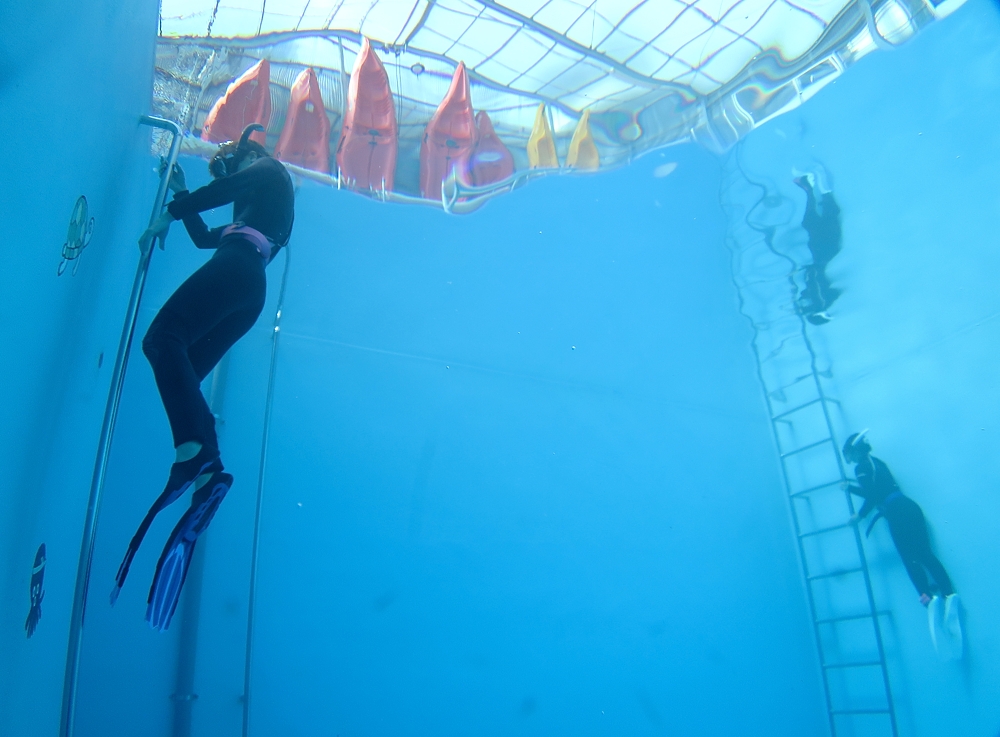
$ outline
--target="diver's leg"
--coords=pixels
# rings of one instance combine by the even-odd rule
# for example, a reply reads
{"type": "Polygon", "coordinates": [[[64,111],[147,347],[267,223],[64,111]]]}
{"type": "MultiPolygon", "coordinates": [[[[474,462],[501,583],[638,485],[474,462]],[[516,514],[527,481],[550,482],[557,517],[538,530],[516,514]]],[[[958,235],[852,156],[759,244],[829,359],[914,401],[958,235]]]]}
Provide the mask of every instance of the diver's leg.
{"type": "Polygon", "coordinates": [[[816,290],[819,295],[819,303],[823,312],[829,309],[834,302],[840,295],[841,291],[832,286],[825,271],[825,266],[816,268],[816,290]]]}
{"type": "MultiPolygon", "coordinates": [[[[216,327],[228,323],[230,316],[263,304],[265,282],[262,259],[249,247],[227,247],[219,251],[175,291],[154,320],[143,341],[143,350],[150,362],[172,430],[175,448],[191,441],[203,444],[214,444],[214,434],[206,429],[206,418],[211,418],[211,413],[200,390],[200,382],[207,373],[206,367],[209,354],[201,340],[219,334],[216,327]],[[189,352],[200,343],[193,360],[189,352]]],[[[218,357],[229,348],[216,340],[206,345],[224,348],[218,357]]]]}
{"type": "Polygon", "coordinates": [[[189,356],[189,349],[247,303],[246,263],[254,263],[240,257],[243,250],[256,256],[261,283],[263,267],[261,258],[249,247],[243,248],[226,247],[220,250],[177,289],[154,320],[143,341],[143,349],[150,362],[171,428],[177,455],[158,505],[165,506],[180,496],[194,483],[196,489],[222,468],[214,426],[214,419],[200,388],[201,378],[189,356]]]}
{"type": "MultiPolygon", "coordinates": [[[[203,381],[233,345],[249,331],[260,315],[266,298],[266,281],[263,262],[256,250],[246,247],[234,247],[226,250],[222,255],[226,258],[229,283],[233,290],[229,300],[231,311],[200,338],[188,349],[188,355],[199,381],[203,381]]],[[[204,434],[217,445],[215,430],[215,417],[208,411],[203,417],[204,434]]]]}
{"type": "MultiPolygon", "coordinates": [[[[230,315],[245,313],[248,304],[263,304],[264,280],[262,259],[248,246],[223,248],[177,289],[157,315],[143,341],[143,349],[152,367],[174,438],[177,456],[164,489],[143,520],[131,542],[117,574],[111,598],[113,604],[124,583],[136,552],[156,514],[194,486],[196,498],[184,518],[193,524],[204,518],[203,530],[211,516],[205,517],[205,510],[216,505],[232,482],[232,477],[224,473],[214,429],[214,419],[200,389],[200,382],[218,359],[210,357],[203,347],[196,349],[194,363],[189,352],[206,336],[220,335],[220,326],[231,326],[230,315]]],[[[162,556],[153,590],[170,581],[160,576],[162,556]]],[[[173,536],[164,555],[178,548],[173,536]]],[[[214,347],[219,341],[209,341],[214,347]]]]}
{"type": "MultiPolygon", "coordinates": [[[[231,314],[188,349],[188,355],[197,376],[202,380],[211,372],[230,348],[253,327],[262,309],[264,300],[262,293],[259,306],[231,314]]],[[[215,418],[206,404],[206,412],[202,417],[202,435],[207,438],[206,442],[218,446],[215,425],[215,418]]]]}
{"type": "Polygon", "coordinates": [[[263,308],[263,293],[258,305],[235,312],[228,316],[188,349],[188,356],[197,375],[202,380],[212,371],[229,349],[253,327],[263,308]]]}
{"type": "Polygon", "coordinates": [[[929,584],[928,578],[923,566],[920,562],[912,558],[903,558],[903,564],[913,584],[920,595],[930,597],[929,584]]]}
{"type": "Polygon", "coordinates": [[[805,284],[798,298],[798,305],[801,312],[806,315],[814,313],[822,310],[822,306],[820,284],[820,279],[821,271],[814,265],[811,264],[803,268],[805,284]]]}
{"type": "Polygon", "coordinates": [[[111,593],[111,604],[116,601],[128,575],[134,557],[156,515],[165,507],[177,500],[193,485],[197,486],[202,478],[223,470],[217,447],[204,432],[201,412],[209,412],[200,390],[200,381],[188,357],[188,348],[195,336],[209,328],[207,310],[204,322],[199,319],[198,307],[206,304],[205,292],[217,278],[212,269],[205,270],[210,261],[184,283],[167,302],[154,319],[143,340],[143,350],[153,370],[157,385],[173,433],[176,456],[163,491],[147,512],[131,541],[116,575],[116,584],[111,593]]]}
{"type": "Polygon", "coordinates": [[[193,337],[202,326],[176,314],[165,306],[157,315],[143,340],[143,350],[152,368],[161,399],[167,415],[176,449],[190,442],[204,444],[209,440],[203,435],[200,419],[208,407],[200,390],[200,381],[188,356],[188,347],[194,342],[193,337]]]}
{"type": "Polygon", "coordinates": [[[930,573],[942,595],[947,597],[954,593],[954,589],[951,581],[943,565],[928,547],[919,560],[930,573]]]}
{"type": "Polygon", "coordinates": [[[824,299],[827,309],[842,295],[842,290],[832,286],[827,279],[826,284],[825,295],[824,299]]]}
{"type": "Polygon", "coordinates": [[[841,211],[838,204],[830,191],[822,194],[822,197],[819,206],[822,212],[823,218],[834,218],[839,217],[841,211]]]}
{"type": "Polygon", "coordinates": [[[894,501],[885,513],[893,540],[911,580],[921,596],[930,596],[929,583],[922,561],[925,551],[929,551],[929,542],[926,524],[922,511],[916,503],[907,497],[894,501]]]}
{"type": "Polygon", "coordinates": [[[819,211],[812,187],[810,186],[803,187],[807,199],[802,222],[802,226],[806,231],[811,233],[822,221],[822,217],[819,211]]]}

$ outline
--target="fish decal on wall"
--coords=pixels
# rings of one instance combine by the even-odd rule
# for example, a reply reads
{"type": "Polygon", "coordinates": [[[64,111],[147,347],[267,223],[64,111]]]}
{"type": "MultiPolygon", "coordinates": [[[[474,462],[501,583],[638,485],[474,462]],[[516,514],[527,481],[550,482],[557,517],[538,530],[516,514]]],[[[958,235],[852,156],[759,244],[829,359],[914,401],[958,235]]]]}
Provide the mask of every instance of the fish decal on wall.
{"type": "Polygon", "coordinates": [[[43,583],[44,577],[44,570],[46,563],[46,547],[43,542],[37,550],[31,575],[29,592],[30,598],[30,609],[25,624],[25,630],[28,638],[32,637],[41,617],[41,604],[44,597],[43,583]]]}
{"type": "Polygon", "coordinates": [[[89,209],[86,197],[81,195],[76,202],[68,227],[67,238],[62,248],[62,259],[57,269],[57,275],[62,275],[69,264],[73,263],[72,275],[76,274],[80,264],[80,256],[91,240],[94,227],[94,217],[89,217],[89,209]]]}

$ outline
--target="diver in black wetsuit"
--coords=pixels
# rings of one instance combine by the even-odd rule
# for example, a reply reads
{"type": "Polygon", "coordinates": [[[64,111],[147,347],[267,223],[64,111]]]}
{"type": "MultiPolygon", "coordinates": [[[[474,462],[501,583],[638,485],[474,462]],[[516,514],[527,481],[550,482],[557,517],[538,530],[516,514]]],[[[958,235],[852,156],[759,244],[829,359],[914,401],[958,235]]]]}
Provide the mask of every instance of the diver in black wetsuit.
{"type": "Polygon", "coordinates": [[[820,182],[821,178],[812,172],[794,177],[793,182],[805,191],[807,199],[802,225],[809,235],[809,248],[814,261],[805,268],[805,286],[798,298],[798,309],[811,324],[820,325],[827,323],[831,318],[827,310],[840,295],[841,291],[831,286],[825,270],[830,261],[840,252],[842,236],[839,207],[831,192],[820,182]]]}
{"type": "Polygon", "coordinates": [[[172,173],[169,186],[177,193],[165,212],[139,239],[144,252],[176,219],[181,219],[196,247],[215,250],[214,256],[181,285],[158,312],[143,341],[142,348],[151,365],[173,435],[176,454],[165,489],[146,516],[131,543],[117,575],[111,603],[117,598],[135,553],[155,514],[192,488],[194,493],[191,505],[174,530],[159,561],[149,597],[146,618],[154,629],[165,629],[170,623],[197,538],[205,530],[232,484],[232,476],[224,473],[213,418],[199,385],[232,346],[253,326],[264,306],[266,286],[265,267],[289,240],[294,216],[294,188],[285,167],[249,136],[262,125],[248,125],[239,142],[224,143],[208,165],[215,181],[188,193],[179,166],[172,173]],[[233,224],[209,230],[199,213],[233,202],[233,224]]]}
{"type": "Polygon", "coordinates": [[[940,594],[948,599],[955,593],[950,579],[942,564],[932,552],[925,517],[918,504],[902,493],[887,466],[882,460],[870,455],[871,447],[862,433],[851,434],[843,448],[844,459],[854,464],[858,485],[846,485],[847,490],[865,499],[860,510],[850,518],[851,523],[856,524],[875,509],[879,510],[867,528],[866,537],[881,516],[887,520],[892,538],[911,580],[918,592],[921,604],[929,605],[933,597],[927,574],[930,573],[940,594]]]}

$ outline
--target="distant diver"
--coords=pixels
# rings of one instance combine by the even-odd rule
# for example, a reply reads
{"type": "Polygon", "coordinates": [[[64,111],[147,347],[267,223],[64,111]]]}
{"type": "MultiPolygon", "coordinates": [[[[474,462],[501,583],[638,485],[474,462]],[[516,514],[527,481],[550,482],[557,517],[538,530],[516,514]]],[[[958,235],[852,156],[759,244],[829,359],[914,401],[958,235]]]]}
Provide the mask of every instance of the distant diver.
{"type": "Polygon", "coordinates": [[[807,199],[802,225],[809,237],[808,246],[812,256],[812,263],[804,268],[806,283],[797,300],[798,308],[807,321],[815,325],[821,325],[830,321],[831,317],[827,311],[842,292],[831,285],[825,271],[828,264],[841,250],[842,233],[839,207],[833,196],[823,169],[819,168],[814,172],[803,173],[793,170],[793,182],[805,191],[807,199]]]}
{"type": "Polygon", "coordinates": [[[30,579],[29,588],[30,609],[25,622],[25,629],[27,638],[31,638],[35,631],[42,614],[41,605],[44,598],[44,571],[46,563],[46,547],[43,542],[37,550],[30,579]]]}
{"type": "Polygon", "coordinates": [[[253,326],[264,306],[266,289],[265,267],[288,242],[294,219],[294,187],[284,166],[269,155],[263,146],[249,138],[253,130],[264,130],[258,123],[245,128],[239,141],[223,143],[208,165],[214,182],[188,193],[183,172],[177,165],[171,174],[168,187],[176,193],[165,212],[140,237],[139,244],[144,253],[157,238],[165,237],[170,224],[180,218],[197,248],[216,250],[212,257],[181,285],[165,303],[153,321],[143,341],[143,351],[151,365],[172,432],[176,455],[164,490],[151,507],[133,537],[117,574],[110,602],[115,603],[136,552],[155,515],[192,488],[192,503],[172,532],[158,562],[149,595],[146,618],[152,628],[162,631],[169,626],[187,573],[197,538],[204,532],[233,483],[233,476],[224,472],[215,429],[215,419],[200,389],[200,384],[232,346],[253,326]],[[233,202],[233,223],[209,230],[199,213],[233,202]]]}
{"type": "Polygon", "coordinates": [[[856,485],[846,484],[846,490],[865,499],[861,509],[850,518],[851,524],[857,524],[876,508],[877,512],[867,527],[866,538],[880,518],[886,518],[893,541],[922,604],[928,608],[932,635],[936,648],[938,644],[937,630],[942,623],[947,634],[957,642],[961,643],[961,631],[958,596],[944,567],[932,551],[925,516],[917,503],[903,494],[888,467],[882,460],[870,454],[871,447],[865,436],[867,431],[849,435],[843,447],[843,455],[846,461],[855,464],[856,485]],[[943,623],[940,622],[940,597],[944,597],[943,623]],[[928,579],[928,571],[936,584],[933,589],[928,579]]]}

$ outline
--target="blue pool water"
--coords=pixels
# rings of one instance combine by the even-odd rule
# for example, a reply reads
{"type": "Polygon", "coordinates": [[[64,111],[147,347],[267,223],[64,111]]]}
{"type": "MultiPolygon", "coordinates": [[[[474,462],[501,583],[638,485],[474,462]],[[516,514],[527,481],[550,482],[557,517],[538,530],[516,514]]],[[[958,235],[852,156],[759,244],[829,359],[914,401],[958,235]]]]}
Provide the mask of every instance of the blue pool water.
{"type": "MultiPolygon", "coordinates": [[[[73,719],[75,737],[213,735],[379,737],[493,735],[642,735],[810,737],[831,734],[831,709],[882,711],[882,676],[823,678],[824,664],[870,658],[869,633],[813,625],[853,596],[838,583],[807,583],[818,558],[834,573],[855,544],[850,529],[841,548],[798,547],[800,525],[843,524],[851,511],[844,500],[788,500],[809,469],[779,455],[821,437],[771,419],[791,407],[793,392],[773,384],[809,373],[827,397],[835,445],[862,428],[901,486],[926,511],[934,546],[961,595],[966,650],[951,659],[932,644],[926,617],[882,521],[863,542],[899,736],[995,737],[1000,726],[998,415],[1000,145],[1000,10],[994,1],[973,0],[896,51],[873,54],[799,109],[767,123],[722,157],[690,144],[655,152],[613,172],[538,180],[465,216],[381,203],[305,181],[297,191],[295,238],[268,268],[268,302],[259,321],[205,386],[217,414],[223,455],[237,482],[202,543],[173,627],[157,634],[143,622],[148,582],[176,513],[155,522],[115,608],[106,601],[122,553],[173,459],[169,430],[148,364],[132,350],[97,531],[73,719]],[[843,249],[826,270],[841,294],[826,325],[802,327],[789,282],[810,259],[801,223],[805,201],[790,172],[825,166],[843,214],[843,249]],[[261,463],[269,378],[273,380],[272,415],[261,463]],[[274,366],[275,312],[285,285],[274,366]]],[[[121,322],[157,182],[147,131],[135,122],[148,109],[156,11],[124,10],[111,1],[72,6],[0,9],[0,27],[19,28],[0,58],[0,113],[8,165],[0,184],[0,215],[5,241],[0,468],[0,592],[0,734],[23,737],[58,735],[72,600],[90,480],[121,322]],[[86,194],[96,227],[76,274],[56,276],[67,220],[78,195],[86,194]],[[40,543],[46,544],[44,613],[31,639],[23,632],[33,560],[40,543]]],[[[206,260],[177,225],[153,260],[139,313],[138,336],[179,283],[206,260]]],[[[832,718],[839,737],[892,735],[887,716],[832,718]]],[[[203,159],[183,157],[191,186],[209,181],[203,159]]]]}

